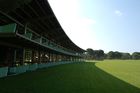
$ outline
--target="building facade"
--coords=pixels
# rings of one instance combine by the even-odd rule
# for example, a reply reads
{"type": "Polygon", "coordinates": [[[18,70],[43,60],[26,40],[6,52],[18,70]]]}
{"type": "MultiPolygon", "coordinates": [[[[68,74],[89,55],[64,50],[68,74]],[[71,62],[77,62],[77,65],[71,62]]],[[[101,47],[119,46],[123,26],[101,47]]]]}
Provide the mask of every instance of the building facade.
{"type": "Polygon", "coordinates": [[[0,77],[3,77],[8,75],[22,73],[28,71],[36,70],[37,68],[41,68],[46,67],[51,64],[52,63],[61,64],[59,63],[81,61],[84,50],[80,48],[71,41],[64,31],[60,25],[51,8],[47,0],[16,0],[11,3],[9,1],[11,0],[2,0],[0,6],[0,77]]]}

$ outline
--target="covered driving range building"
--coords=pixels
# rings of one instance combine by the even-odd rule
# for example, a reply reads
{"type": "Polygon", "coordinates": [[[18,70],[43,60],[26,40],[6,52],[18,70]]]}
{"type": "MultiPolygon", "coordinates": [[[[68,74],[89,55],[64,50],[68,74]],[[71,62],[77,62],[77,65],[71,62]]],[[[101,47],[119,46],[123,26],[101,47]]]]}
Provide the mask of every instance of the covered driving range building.
{"type": "Polygon", "coordinates": [[[47,0],[1,0],[0,3],[0,77],[3,77],[8,75],[15,74],[24,73],[22,72],[37,70],[35,69],[46,67],[50,65],[55,65],[51,63],[60,64],[66,62],[82,61],[82,55],[84,52],[84,50],[80,48],[70,40],[70,39],[66,34],[60,25],[53,12],[47,0]]]}

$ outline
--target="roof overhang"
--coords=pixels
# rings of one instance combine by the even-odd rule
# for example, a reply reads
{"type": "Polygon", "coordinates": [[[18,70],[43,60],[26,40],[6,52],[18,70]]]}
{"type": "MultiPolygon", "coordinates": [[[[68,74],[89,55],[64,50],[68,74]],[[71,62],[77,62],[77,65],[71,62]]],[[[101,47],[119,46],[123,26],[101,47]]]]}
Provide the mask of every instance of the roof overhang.
{"type": "MultiPolygon", "coordinates": [[[[26,25],[37,33],[38,33],[58,44],[60,44],[62,46],[77,52],[81,52],[81,53],[85,51],[72,42],[68,36],[66,34],[60,25],[49,4],[47,0],[29,0],[31,1],[27,3],[27,2],[22,4],[18,2],[19,0],[16,0],[15,0],[14,4],[18,4],[18,7],[10,9],[5,12],[4,13],[1,9],[0,16],[0,25],[8,24],[14,22],[19,23],[23,25],[26,25]],[[11,16],[10,17],[12,18],[8,18],[3,15],[11,16]]],[[[10,4],[9,0],[2,0],[4,1],[8,1],[9,6],[10,4]]],[[[24,1],[22,0],[20,0],[20,1],[24,1]]],[[[1,6],[0,9],[2,8],[1,6]]],[[[27,0],[24,0],[25,1],[27,0]]]]}

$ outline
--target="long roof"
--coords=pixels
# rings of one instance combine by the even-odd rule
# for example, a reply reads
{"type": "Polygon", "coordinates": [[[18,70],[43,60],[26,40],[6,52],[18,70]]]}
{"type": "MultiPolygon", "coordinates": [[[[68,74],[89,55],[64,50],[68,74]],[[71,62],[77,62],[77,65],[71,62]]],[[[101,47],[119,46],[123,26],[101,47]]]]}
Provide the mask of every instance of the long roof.
{"type": "MultiPolygon", "coordinates": [[[[84,50],[79,47],[71,41],[71,40],[66,34],[61,26],[58,21],[50,6],[48,2],[48,0],[32,0],[30,3],[26,4],[22,4],[18,7],[15,9],[11,10],[7,12],[5,12],[7,14],[16,20],[16,22],[19,22],[24,25],[28,25],[28,27],[35,31],[35,32],[40,34],[58,44],[69,49],[79,52],[84,52],[84,50]]],[[[4,17],[0,17],[0,25],[3,25],[8,23],[12,23],[14,21],[9,19],[8,19],[4,17]]],[[[2,11],[4,12],[5,11],[1,10],[2,11]]]]}

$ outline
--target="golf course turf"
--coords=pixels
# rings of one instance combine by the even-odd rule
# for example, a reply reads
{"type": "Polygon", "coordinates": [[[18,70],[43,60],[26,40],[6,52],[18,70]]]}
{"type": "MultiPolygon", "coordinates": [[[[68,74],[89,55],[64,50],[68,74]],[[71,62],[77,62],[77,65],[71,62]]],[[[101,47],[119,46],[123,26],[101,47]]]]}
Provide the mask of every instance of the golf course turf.
{"type": "Polygon", "coordinates": [[[131,61],[127,60],[106,60],[104,61],[99,62],[93,61],[95,62],[76,63],[61,65],[48,68],[44,69],[40,69],[36,71],[32,72],[29,72],[18,75],[6,77],[4,78],[0,78],[0,93],[140,93],[140,61],[136,61],[132,60],[131,61]]]}

